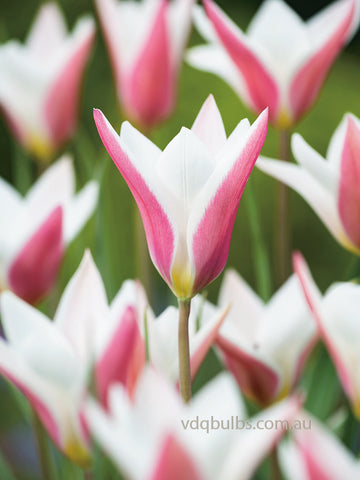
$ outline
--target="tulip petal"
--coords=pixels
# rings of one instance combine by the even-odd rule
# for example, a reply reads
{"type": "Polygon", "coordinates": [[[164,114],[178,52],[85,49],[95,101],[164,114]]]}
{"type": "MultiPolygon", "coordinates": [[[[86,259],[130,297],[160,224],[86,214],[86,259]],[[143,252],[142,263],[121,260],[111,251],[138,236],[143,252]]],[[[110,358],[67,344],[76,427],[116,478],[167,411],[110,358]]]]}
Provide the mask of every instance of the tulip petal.
{"type": "Polygon", "coordinates": [[[57,207],[48,217],[16,256],[11,265],[8,272],[8,279],[11,289],[19,296],[30,303],[36,303],[54,286],[63,256],[64,247],[62,237],[62,221],[63,215],[61,207],[57,207]]]}
{"type": "Polygon", "coordinates": [[[209,95],[196,118],[191,129],[204,144],[207,147],[211,154],[217,153],[225,143],[227,139],[225,130],[221,116],[213,96],[209,95]]]}
{"type": "Polygon", "coordinates": [[[60,9],[56,3],[47,3],[41,7],[37,15],[29,33],[26,42],[30,49],[32,54],[37,56],[40,59],[50,55],[55,49],[60,48],[66,37],[67,30],[64,17],[60,9]]]}
{"type": "Polygon", "coordinates": [[[280,385],[280,378],[278,372],[264,362],[236,346],[220,333],[216,343],[220,348],[224,356],[224,361],[228,369],[234,376],[244,394],[250,398],[264,405],[271,403],[276,398],[280,385]]]}
{"type": "MultiPolygon", "coordinates": [[[[188,249],[191,262],[195,267],[196,276],[194,284],[193,291],[198,292],[220,274],[225,265],[228,255],[232,230],[238,206],[246,183],[262,147],[266,135],[268,115],[265,110],[249,129],[236,148],[226,151],[226,157],[219,161],[215,169],[197,198],[188,221],[187,238],[188,249]]],[[[231,135],[226,143],[232,143],[231,135]]]]}
{"type": "Polygon", "coordinates": [[[96,181],[90,181],[74,196],[71,202],[66,206],[65,211],[64,236],[64,240],[66,244],[70,243],[76,236],[92,214],[96,206],[98,198],[99,186],[96,181]]]}
{"type": "MultiPolygon", "coordinates": [[[[292,111],[296,118],[300,118],[310,107],[314,102],[318,95],[319,91],[334,60],[348,39],[353,24],[353,20],[355,13],[355,2],[351,0],[339,1],[327,8],[331,9],[331,16],[327,10],[321,13],[328,16],[327,21],[332,20],[331,29],[328,27],[327,34],[327,38],[322,38],[320,45],[316,48],[314,53],[305,61],[303,65],[293,78],[289,90],[289,97],[292,111]]],[[[318,16],[316,20],[316,25],[323,24],[323,20],[318,16]]],[[[324,34],[324,28],[314,30],[321,32],[320,35],[324,34]]]]}
{"type": "Polygon", "coordinates": [[[288,185],[301,195],[315,212],[338,242],[349,248],[355,249],[355,245],[351,245],[345,232],[339,216],[337,206],[333,194],[316,180],[306,171],[298,166],[280,161],[269,159],[263,157],[257,161],[256,166],[261,170],[288,185]]]}
{"type": "Polygon", "coordinates": [[[185,57],[187,63],[193,67],[199,70],[212,73],[224,80],[233,90],[245,102],[248,96],[244,80],[234,64],[230,59],[225,50],[221,46],[213,44],[193,47],[188,50],[185,57]]]}
{"type": "Polygon", "coordinates": [[[74,349],[82,360],[91,360],[90,356],[95,347],[94,343],[98,332],[102,324],[108,318],[107,298],[102,280],[89,251],[86,251],[80,265],[68,284],[62,296],[55,315],[54,320],[58,327],[70,341],[74,349]]]}
{"type": "MultiPolygon", "coordinates": [[[[121,140],[104,116],[99,110],[94,110],[94,117],[100,136],[109,154],[126,181],[135,199],[141,214],[143,221],[150,253],[152,259],[155,265],[164,279],[171,285],[171,279],[170,275],[175,243],[174,224],[170,223],[169,215],[164,208],[165,202],[160,203],[158,189],[150,179],[149,169],[153,167],[151,163],[151,156],[135,155],[130,156],[122,146],[121,140]],[[135,162],[143,161],[142,169],[135,162]],[[149,162],[147,167],[145,162],[149,162]]],[[[142,148],[141,145],[146,145],[146,151],[150,153],[157,149],[154,146],[150,148],[151,142],[138,134],[137,137],[140,144],[137,148],[142,148]]],[[[126,131],[130,138],[131,127],[124,126],[122,130],[126,131]]],[[[131,150],[131,143],[129,147],[131,150]]]]}
{"type": "Polygon", "coordinates": [[[53,402],[56,397],[48,397],[46,388],[41,381],[35,378],[31,371],[24,363],[6,344],[1,338],[0,340],[0,373],[6,377],[11,382],[26,396],[38,415],[49,434],[55,443],[61,448],[62,441],[61,440],[62,433],[60,427],[59,419],[53,402]]]}
{"type": "Polygon", "coordinates": [[[167,480],[170,478],[173,480],[182,480],[185,478],[188,480],[201,480],[202,478],[189,454],[172,435],[168,435],[164,441],[161,451],[154,470],[150,476],[150,480],[167,480]]]}
{"type": "Polygon", "coordinates": [[[204,0],[204,4],[206,12],[214,27],[220,40],[230,56],[234,63],[240,71],[244,79],[252,105],[259,113],[268,106],[270,111],[270,119],[277,118],[279,107],[280,94],[275,80],[256,53],[252,50],[240,29],[210,0],[204,0]]]}
{"type": "Polygon", "coordinates": [[[96,379],[99,397],[102,404],[107,408],[108,406],[108,393],[110,385],[115,382],[122,383],[131,396],[134,389],[138,377],[145,363],[145,345],[139,329],[136,317],[136,313],[132,307],[128,307],[123,314],[119,322],[118,327],[112,336],[110,342],[106,345],[102,354],[96,365],[96,379]]]}
{"type": "Polygon", "coordinates": [[[212,317],[212,319],[205,324],[194,336],[191,342],[190,349],[190,366],[192,379],[194,379],[200,367],[208,352],[214,343],[218,335],[218,333],[225,319],[229,309],[228,306],[212,317]]]}
{"type": "Polygon", "coordinates": [[[182,54],[191,28],[191,13],[194,0],[173,0],[168,6],[168,31],[171,50],[172,52],[173,64],[178,67],[180,64],[182,58],[182,54]]]}
{"type": "Polygon", "coordinates": [[[46,170],[32,186],[27,193],[25,199],[28,204],[28,212],[29,216],[42,220],[50,211],[60,205],[66,205],[71,199],[75,191],[75,176],[71,156],[64,155],[46,170]]]}
{"type": "Polygon", "coordinates": [[[218,304],[222,306],[230,305],[228,319],[222,327],[221,334],[229,339],[235,340],[239,339],[242,343],[247,342],[251,345],[254,341],[256,331],[259,326],[260,321],[265,311],[264,304],[261,299],[247,284],[236,271],[230,269],[226,271],[221,285],[218,304]]]}
{"type": "Polygon", "coordinates": [[[333,194],[337,194],[338,183],[336,171],[330,163],[326,160],[305,141],[302,136],[298,134],[293,134],[291,140],[291,145],[294,156],[299,164],[318,182],[327,190],[333,194]]]}
{"type": "Polygon", "coordinates": [[[341,158],[340,179],[339,183],[338,202],[339,213],[342,223],[347,234],[353,244],[360,248],[360,163],[359,159],[360,153],[360,131],[358,126],[353,119],[349,116],[347,127],[341,158]]]}
{"type": "MultiPolygon", "coordinates": [[[[294,269],[300,281],[307,301],[312,311],[321,335],[332,357],[340,379],[344,389],[351,399],[355,399],[355,384],[352,377],[352,370],[351,366],[354,365],[350,344],[342,341],[343,334],[343,330],[341,326],[336,328],[336,321],[331,329],[331,317],[336,318],[336,311],[328,317],[323,309],[321,299],[321,295],[312,277],[308,267],[304,259],[300,253],[296,253],[293,259],[294,269]],[[334,326],[340,333],[332,331],[334,326]],[[338,336],[339,341],[335,340],[338,336]]],[[[342,320],[348,320],[348,329],[353,332],[347,334],[347,339],[354,338],[354,329],[358,336],[358,326],[353,315],[349,319],[342,311],[341,316],[342,320]]],[[[342,299],[341,303],[342,309],[346,304],[342,299]]],[[[351,301],[349,306],[350,308],[355,302],[351,301]]],[[[333,307],[337,305],[335,301],[333,307]]]]}
{"type": "Polygon", "coordinates": [[[131,117],[135,120],[149,128],[165,118],[171,110],[173,105],[174,100],[175,68],[172,64],[170,47],[168,39],[166,16],[167,4],[163,0],[158,2],[159,8],[151,30],[142,50],[138,55],[135,63],[130,71],[125,73],[126,77],[122,84],[122,88],[119,93],[122,97],[125,108],[131,117]]]}
{"type": "Polygon", "coordinates": [[[237,440],[233,444],[229,452],[225,463],[218,478],[229,480],[250,479],[260,462],[271,450],[277,443],[281,437],[288,429],[283,427],[283,423],[281,423],[281,428],[275,428],[276,421],[281,421],[290,428],[292,422],[301,405],[301,400],[296,396],[292,396],[270,408],[262,411],[259,415],[251,418],[251,423],[255,428],[248,430],[240,430],[237,440]],[[271,424],[275,427],[271,429],[267,429],[263,426],[271,424]]]}
{"type": "Polygon", "coordinates": [[[93,43],[95,31],[94,23],[91,18],[83,18],[78,23],[72,36],[73,44],[71,50],[69,48],[69,57],[65,62],[51,86],[46,97],[44,107],[44,117],[49,128],[52,140],[55,144],[59,146],[69,138],[73,133],[77,122],[77,113],[79,104],[82,75],[93,43]]]}
{"type": "Polygon", "coordinates": [[[303,418],[312,428],[298,430],[294,432],[295,447],[302,460],[308,474],[306,478],[330,480],[339,478],[351,480],[357,478],[360,473],[360,465],[356,459],[330,431],[313,417],[305,414],[303,418]],[[327,457],[327,461],[323,460],[327,457]]]}
{"type": "Polygon", "coordinates": [[[309,51],[309,43],[306,28],[304,23],[294,10],[281,0],[268,0],[261,5],[252,20],[247,30],[247,35],[256,46],[260,55],[262,46],[263,60],[267,64],[271,71],[276,71],[276,77],[282,81],[283,87],[291,72],[309,51]]]}

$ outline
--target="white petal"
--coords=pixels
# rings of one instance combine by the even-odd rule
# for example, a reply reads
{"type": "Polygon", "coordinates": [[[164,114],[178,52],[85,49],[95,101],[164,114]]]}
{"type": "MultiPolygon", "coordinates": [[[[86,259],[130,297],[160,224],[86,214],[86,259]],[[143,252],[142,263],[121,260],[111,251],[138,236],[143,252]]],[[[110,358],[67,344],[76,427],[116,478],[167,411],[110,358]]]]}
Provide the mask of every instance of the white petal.
{"type": "Polygon", "coordinates": [[[301,19],[286,3],[281,0],[266,0],[257,12],[247,30],[248,37],[252,45],[261,56],[275,74],[276,79],[283,81],[284,86],[295,69],[311,51],[306,30],[305,25],[301,19]]]}
{"type": "Polygon", "coordinates": [[[189,214],[194,200],[212,173],[214,168],[214,159],[210,155],[205,146],[190,129],[183,127],[180,132],[167,146],[161,155],[156,166],[157,172],[163,183],[175,196],[185,214],[189,214]]]}
{"type": "Polygon", "coordinates": [[[34,184],[27,193],[26,199],[29,215],[33,218],[37,218],[39,223],[45,219],[54,208],[60,205],[63,206],[70,202],[75,190],[75,176],[71,156],[65,155],[48,168],[34,184]]]}
{"type": "Polygon", "coordinates": [[[275,428],[269,429],[264,429],[265,422],[274,422],[281,420],[287,420],[291,421],[299,407],[298,399],[291,398],[279,403],[272,407],[262,411],[258,416],[251,418],[251,425],[256,427],[255,429],[245,430],[240,430],[224,462],[223,468],[218,478],[220,480],[237,480],[240,478],[246,480],[250,478],[261,461],[273,447],[280,436],[285,432],[275,428]],[[262,429],[258,428],[259,420],[261,423],[262,429]]]}
{"type": "Polygon", "coordinates": [[[261,170],[288,185],[299,193],[308,203],[336,239],[342,244],[348,245],[349,241],[343,227],[338,213],[337,204],[337,199],[307,172],[302,168],[292,164],[286,164],[285,162],[268,159],[263,157],[257,161],[256,166],[261,170]]]}
{"type": "Polygon", "coordinates": [[[227,138],[222,118],[215,101],[213,95],[210,95],[204,103],[192,126],[192,130],[196,135],[204,144],[211,154],[216,154],[225,143],[227,138]]]}
{"type": "Polygon", "coordinates": [[[291,388],[293,382],[295,378],[298,365],[303,353],[315,338],[317,332],[317,328],[305,299],[298,279],[293,274],[271,299],[266,307],[264,316],[257,335],[257,339],[262,354],[266,357],[270,358],[277,367],[281,373],[281,377],[284,387],[291,388]]]}
{"type": "Polygon", "coordinates": [[[99,186],[97,182],[91,181],[84,186],[81,191],[79,191],[65,209],[64,237],[65,243],[69,243],[78,233],[92,214],[96,206],[98,198],[99,186]]]}
{"type": "Polygon", "coordinates": [[[177,341],[178,319],[178,310],[174,307],[170,306],[158,317],[151,322],[148,322],[148,329],[149,341],[150,357],[153,364],[158,370],[166,375],[170,379],[174,381],[178,378],[178,346],[177,341]]]}
{"type": "Polygon", "coordinates": [[[48,317],[9,291],[5,291],[0,297],[2,318],[2,322],[6,337],[11,345],[12,345],[16,348],[22,344],[31,334],[35,334],[46,339],[46,335],[52,335],[53,326],[48,317]]]}
{"type": "Polygon", "coordinates": [[[188,38],[191,26],[191,13],[194,0],[173,0],[168,6],[167,14],[168,12],[168,33],[173,56],[173,62],[177,67],[180,63],[182,58],[182,54],[188,38]]]}
{"type": "Polygon", "coordinates": [[[65,40],[67,31],[64,16],[56,3],[47,3],[41,7],[37,15],[27,38],[26,42],[32,54],[38,58],[44,60],[44,58],[49,56],[55,50],[60,47],[65,40]]]}
{"type": "Polygon", "coordinates": [[[282,472],[285,476],[286,480],[309,480],[306,465],[301,456],[297,448],[295,443],[290,439],[286,439],[280,443],[278,450],[279,463],[281,467],[282,472]]]}
{"type": "Polygon", "coordinates": [[[241,345],[246,344],[252,348],[255,338],[256,332],[260,324],[264,311],[264,305],[262,301],[258,296],[234,270],[227,270],[222,283],[220,291],[218,304],[223,307],[230,304],[230,309],[228,315],[223,324],[220,331],[222,336],[235,343],[239,341],[241,345]]]}
{"type": "Polygon", "coordinates": [[[215,30],[211,22],[208,18],[203,8],[199,5],[194,5],[193,10],[193,18],[194,24],[196,28],[202,37],[206,40],[212,43],[214,42],[218,42],[218,38],[215,30]]]}
{"type": "Polygon", "coordinates": [[[84,363],[91,362],[96,346],[95,344],[99,330],[105,326],[109,319],[109,312],[105,290],[101,277],[92,259],[90,252],[86,251],[80,265],[68,284],[62,296],[58,306],[54,321],[69,340],[77,353],[84,363]]]}
{"type": "Polygon", "coordinates": [[[338,176],[336,171],[332,168],[333,166],[327,161],[304,140],[302,136],[298,134],[294,134],[291,139],[292,151],[296,160],[309,172],[311,176],[323,186],[327,190],[332,194],[337,195],[338,183],[338,176]]]}
{"type": "Polygon", "coordinates": [[[251,105],[251,100],[247,91],[246,85],[239,71],[223,48],[219,45],[212,44],[214,45],[207,45],[190,48],[187,52],[185,58],[187,63],[196,69],[215,74],[225,81],[234,91],[237,95],[245,100],[248,105],[251,105]]]}

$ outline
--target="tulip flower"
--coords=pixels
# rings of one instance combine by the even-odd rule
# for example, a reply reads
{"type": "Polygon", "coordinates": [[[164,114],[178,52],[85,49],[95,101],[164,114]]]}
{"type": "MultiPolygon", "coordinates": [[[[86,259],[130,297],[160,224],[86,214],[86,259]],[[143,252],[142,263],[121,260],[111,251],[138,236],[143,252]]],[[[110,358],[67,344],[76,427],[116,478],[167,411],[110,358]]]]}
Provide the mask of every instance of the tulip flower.
{"type": "Polygon", "coordinates": [[[269,0],[264,2],[250,24],[246,34],[241,31],[212,0],[204,0],[205,13],[201,8],[195,12],[195,22],[198,30],[210,45],[196,47],[190,50],[187,59],[190,64],[196,68],[214,73],[224,79],[234,90],[248,107],[258,113],[269,105],[269,121],[275,126],[283,130],[292,126],[306,113],[316,100],[330,68],[339,53],[358,27],[359,18],[356,0],[340,0],[327,7],[305,23],[283,0],[269,0]]]}
{"type": "Polygon", "coordinates": [[[79,192],[75,195],[74,174],[71,158],[64,156],[41,176],[23,198],[11,185],[0,178],[0,227],[1,231],[0,248],[0,290],[9,288],[17,295],[30,303],[36,303],[48,293],[56,282],[60,265],[65,252],[66,246],[77,234],[93,211],[97,200],[98,186],[96,182],[91,181],[79,192]]]}
{"type": "Polygon", "coordinates": [[[232,305],[225,321],[220,329],[217,342],[226,366],[234,376],[244,394],[262,405],[266,405],[288,395],[295,386],[308,355],[317,340],[316,325],[312,318],[310,310],[305,301],[299,281],[295,276],[290,277],[287,281],[276,293],[266,305],[235,271],[230,270],[226,272],[220,291],[219,305],[232,305]]]}
{"type": "Polygon", "coordinates": [[[359,377],[360,359],[360,343],[358,313],[360,306],[360,286],[349,282],[340,282],[335,284],[328,289],[323,297],[319,291],[303,258],[300,254],[295,254],[294,260],[295,269],[303,288],[307,300],[312,310],[322,338],[332,358],[344,390],[350,401],[355,415],[360,419],[360,381],[359,377]]]}
{"type": "MultiPolygon", "coordinates": [[[[155,368],[164,374],[171,380],[177,381],[179,376],[178,353],[177,334],[179,323],[179,313],[177,308],[170,306],[160,316],[156,318],[148,311],[147,319],[149,350],[149,355],[151,363],[155,368]]],[[[228,305],[221,309],[216,308],[199,296],[195,296],[193,300],[189,320],[189,338],[191,378],[194,378],[201,364],[217,336],[218,332],[226,317],[228,310],[228,305]]]]}
{"type": "Polygon", "coordinates": [[[101,138],[109,154],[126,181],[138,205],[144,224],[148,246],[153,263],[176,296],[181,299],[190,299],[220,274],[227,260],[232,230],[239,202],[249,176],[265,139],[267,127],[267,111],[263,112],[251,127],[247,120],[241,121],[227,140],[222,120],[214,100],[211,95],[204,104],[191,130],[184,127],[176,137],[162,151],[127,122],[123,123],[119,137],[100,110],[94,110],[94,118],[101,138]]]}
{"type": "Polygon", "coordinates": [[[97,9],[111,61],[119,101],[122,106],[127,117],[144,128],[148,130],[171,115],[174,108],[176,93],[176,84],[182,59],[182,55],[190,29],[191,19],[191,8],[194,0],[175,0],[171,2],[163,0],[144,0],[138,3],[132,1],[104,0],[96,0],[97,9]]]}
{"type": "Polygon", "coordinates": [[[0,372],[20,389],[26,396],[54,442],[62,452],[75,462],[85,466],[89,461],[89,441],[82,414],[84,400],[89,390],[90,374],[94,372],[94,385],[100,401],[106,409],[108,402],[108,391],[113,382],[121,383],[130,396],[145,362],[145,345],[139,329],[140,317],[144,314],[146,301],[140,288],[129,288],[126,283],[109,306],[103,282],[89,252],[86,252],[78,269],[70,281],[61,298],[53,321],[10,292],[3,292],[0,298],[2,319],[6,340],[0,339],[0,372]]]}
{"type": "Polygon", "coordinates": [[[360,154],[360,120],[348,113],[333,134],[327,151],[326,160],[310,146],[309,146],[299,134],[292,135],[292,146],[293,154],[300,165],[287,164],[283,162],[269,159],[259,159],[257,165],[261,170],[283,182],[293,188],[306,200],[338,242],[347,249],[359,255],[360,251],[360,204],[359,185],[357,181],[357,173],[358,158],[360,154]]]}
{"type": "Polygon", "coordinates": [[[301,428],[293,430],[292,439],[285,441],[280,445],[279,452],[279,458],[282,469],[288,480],[335,480],[339,479],[348,480],[354,480],[360,477],[360,463],[356,458],[337,438],[327,427],[308,414],[303,413],[294,423],[300,421],[299,427],[304,421],[310,428],[305,429],[301,428]]]}
{"type": "Polygon", "coordinates": [[[26,150],[42,161],[49,161],[60,147],[73,135],[76,127],[81,82],[85,66],[93,43],[95,28],[93,20],[87,16],[78,21],[72,34],[68,35],[64,17],[56,3],[46,3],[40,9],[24,45],[14,40],[0,46],[0,107],[3,111],[11,129],[16,138],[26,150]]]}
{"type": "MultiPolygon", "coordinates": [[[[139,382],[134,402],[130,401],[121,386],[113,386],[110,391],[110,411],[106,412],[94,401],[88,401],[85,412],[90,430],[99,444],[110,457],[115,465],[124,476],[133,480],[185,479],[190,480],[233,480],[250,478],[260,462],[285,431],[278,428],[268,429],[257,428],[259,416],[249,420],[255,428],[248,430],[235,426],[236,421],[243,426],[248,421],[235,384],[227,373],[221,374],[200,390],[189,405],[183,404],[176,390],[157,373],[150,369],[146,369],[139,382]],[[226,426],[229,421],[229,429],[220,428],[220,421],[226,426]],[[211,422],[217,421],[219,425],[212,429],[211,422]],[[233,429],[230,427],[231,417],[235,421],[233,429]]],[[[299,407],[299,400],[295,397],[261,413],[261,421],[275,424],[275,420],[284,420],[291,422],[299,407]]]]}

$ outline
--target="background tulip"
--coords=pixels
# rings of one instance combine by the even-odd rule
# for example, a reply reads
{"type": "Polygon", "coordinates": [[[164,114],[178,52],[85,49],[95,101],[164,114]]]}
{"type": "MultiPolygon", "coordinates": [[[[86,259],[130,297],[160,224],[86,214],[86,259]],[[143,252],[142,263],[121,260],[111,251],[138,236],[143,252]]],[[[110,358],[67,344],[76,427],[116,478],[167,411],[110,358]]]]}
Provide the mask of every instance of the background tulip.
{"type": "Polygon", "coordinates": [[[330,140],[326,160],[309,145],[305,141],[300,135],[296,134],[292,136],[292,146],[293,154],[300,165],[284,164],[283,162],[264,158],[260,159],[257,163],[258,168],[295,189],[306,200],[338,242],[354,253],[359,254],[360,248],[360,206],[359,185],[357,173],[360,155],[360,121],[354,115],[346,114],[330,140]]]}
{"type": "Polygon", "coordinates": [[[76,130],[81,83],[86,62],[89,56],[94,38],[95,28],[93,20],[87,16],[78,21],[72,34],[68,36],[64,16],[56,3],[46,3],[40,9],[24,45],[16,41],[9,41],[0,47],[0,105],[14,135],[24,148],[40,160],[47,162],[52,159],[61,146],[70,139],[76,130]]]}
{"type": "Polygon", "coordinates": [[[192,0],[174,0],[170,2],[162,0],[143,0],[138,3],[132,1],[104,0],[96,0],[96,5],[110,57],[115,80],[118,98],[126,116],[144,129],[148,130],[171,115],[175,106],[176,88],[183,52],[190,29],[192,0]]]}
{"type": "Polygon", "coordinates": [[[358,26],[359,19],[358,6],[354,0],[340,0],[325,8],[305,23],[283,0],[268,0],[264,2],[250,24],[245,35],[212,0],[204,0],[204,10],[200,9],[196,10],[194,18],[199,31],[210,44],[190,49],[187,58],[189,63],[194,67],[217,74],[229,84],[246,104],[258,114],[269,105],[269,122],[281,129],[288,128],[297,122],[316,100],[330,67],[345,44],[351,38],[358,26]]]}
{"type": "Polygon", "coordinates": [[[75,180],[71,157],[63,156],[43,174],[23,197],[8,183],[0,178],[0,226],[1,230],[0,247],[0,289],[10,288],[13,292],[28,302],[35,303],[44,297],[55,284],[66,247],[77,234],[91,215],[96,205],[98,193],[98,184],[94,181],[89,182],[82,190],[75,194],[75,180]]]}

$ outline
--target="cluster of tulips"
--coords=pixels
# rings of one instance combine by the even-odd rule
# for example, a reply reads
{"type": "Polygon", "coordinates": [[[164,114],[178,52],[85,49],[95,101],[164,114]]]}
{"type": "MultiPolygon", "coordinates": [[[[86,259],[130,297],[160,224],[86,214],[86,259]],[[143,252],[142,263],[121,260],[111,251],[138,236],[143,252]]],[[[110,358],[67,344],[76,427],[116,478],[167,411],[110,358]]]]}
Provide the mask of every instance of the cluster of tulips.
{"type": "MultiPolygon", "coordinates": [[[[77,191],[72,157],[63,152],[78,127],[78,110],[84,70],[94,42],[95,22],[91,17],[81,18],[69,35],[62,12],[54,2],[42,5],[24,44],[12,40],[0,46],[0,109],[16,142],[40,164],[41,174],[24,196],[0,178],[0,310],[3,333],[0,339],[0,374],[25,396],[33,411],[42,480],[60,479],[54,463],[54,445],[58,456],[82,468],[85,479],[97,479],[93,466],[97,457],[110,459],[118,478],[139,480],[245,480],[253,477],[265,458],[270,458],[264,478],[298,480],[355,480],[360,478],[360,464],[331,429],[304,409],[307,391],[297,389],[310,354],[321,339],[325,344],[356,419],[360,419],[360,286],[351,282],[336,283],[322,296],[301,253],[292,254],[293,274],[287,278],[285,265],[291,263],[287,221],[287,184],[306,200],[338,242],[354,254],[360,253],[360,119],[347,113],[331,138],[326,160],[298,134],[289,135],[303,115],[314,105],[334,60],[359,27],[360,8],[359,0],[337,0],[305,23],[283,0],[265,0],[244,34],[212,0],[196,5],[194,0],[95,0],[96,12],[112,66],[117,95],[125,118],[119,135],[101,111],[94,108],[94,119],[101,141],[128,186],[140,213],[147,239],[139,229],[137,242],[146,242],[152,262],[177,299],[179,307],[169,306],[158,316],[153,312],[151,295],[138,280],[126,280],[109,304],[102,277],[86,244],[83,259],[60,297],[54,317],[40,307],[56,286],[67,247],[95,211],[100,187],[94,179],[77,191]],[[200,293],[221,274],[227,262],[233,226],[243,192],[254,166],[280,181],[279,240],[284,269],[279,289],[266,304],[235,270],[226,270],[216,305],[200,293]],[[193,67],[215,74],[225,80],[257,118],[252,124],[243,118],[228,137],[213,95],[207,96],[191,128],[183,127],[162,151],[148,138],[154,128],[173,114],[182,59],[193,67]],[[223,364],[223,371],[209,380],[192,397],[192,382],[211,348],[223,364]],[[280,159],[259,158],[269,123],[280,132],[284,147],[280,159]],[[207,43],[185,51],[192,23],[207,43]],[[290,161],[291,150],[297,163],[290,161]]],[[[11,466],[1,460],[1,479],[14,479],[11,466]]]]}

